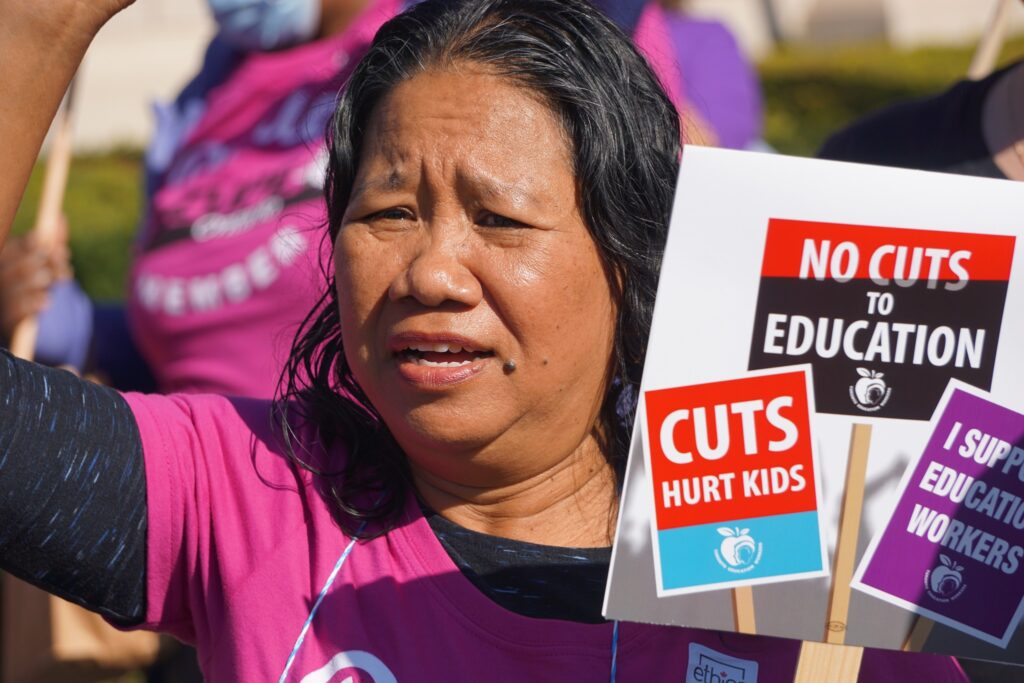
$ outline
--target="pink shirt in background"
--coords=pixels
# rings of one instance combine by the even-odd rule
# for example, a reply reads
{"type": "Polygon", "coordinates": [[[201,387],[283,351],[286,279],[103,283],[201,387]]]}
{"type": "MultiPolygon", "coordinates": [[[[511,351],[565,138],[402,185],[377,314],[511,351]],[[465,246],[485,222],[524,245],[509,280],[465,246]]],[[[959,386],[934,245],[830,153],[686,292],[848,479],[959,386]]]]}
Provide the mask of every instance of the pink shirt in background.
{"type": "Polygon", "coordinates": [[[246,55],[225,82],[208,92],[203,110],[167,169],[165,182],[154,194],[130,281],[128,312],[131,330],[162,391],[210,392],[271,397],[298,324],[311,309],[325,285],[319,265],[326,223],[322,189],[326,158],[324,132],[341,85],[365,51],[379,26],[401,9],[400,0],[377,0],[341,35],[288,50],[246,55]]]}
{"type": "Polygon", "coordinates": [[[676,52],[666,14],[657,2],[652,1],[646,5],[638,21],[634,34],[634,41],[638,49],[645,57],[677,110],[683,112],[685,108],[685,99],[683,79],[676,57],[676,52]]]}

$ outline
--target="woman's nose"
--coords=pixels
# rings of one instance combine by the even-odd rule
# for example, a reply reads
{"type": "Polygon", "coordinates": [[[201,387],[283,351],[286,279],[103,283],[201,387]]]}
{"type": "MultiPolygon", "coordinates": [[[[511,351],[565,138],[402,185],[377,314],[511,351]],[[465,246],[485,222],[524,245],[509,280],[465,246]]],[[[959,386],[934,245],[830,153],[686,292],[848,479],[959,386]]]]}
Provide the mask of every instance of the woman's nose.
{"type": "Polygon", "coordinates": [[[451,302],[470,307],[475,306],[482,299],[482,287],[476,276],[466,265],[467,249],[465,235],[453,230],[425,230],[421,243],[406,266],[393,281],[389,291],[389,298],[394,301],[409,297],[426,306],[435,307],[451,302]]]}

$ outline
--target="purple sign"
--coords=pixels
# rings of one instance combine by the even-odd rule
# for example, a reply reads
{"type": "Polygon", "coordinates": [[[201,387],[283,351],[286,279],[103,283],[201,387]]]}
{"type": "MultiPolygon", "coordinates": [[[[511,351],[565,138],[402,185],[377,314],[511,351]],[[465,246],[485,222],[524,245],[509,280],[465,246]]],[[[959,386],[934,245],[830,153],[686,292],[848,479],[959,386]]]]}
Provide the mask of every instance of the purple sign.
{"type": "Polygon", "coordinates": [[[951,382],[933,416],[931,437],[920,456],[903,480],[898,502],[886,528],[874,538],[852,584],[856,588],[1005,649],[1024,612],[1024,415],[985,399],[983,392],[958,382],[951,382]]]}

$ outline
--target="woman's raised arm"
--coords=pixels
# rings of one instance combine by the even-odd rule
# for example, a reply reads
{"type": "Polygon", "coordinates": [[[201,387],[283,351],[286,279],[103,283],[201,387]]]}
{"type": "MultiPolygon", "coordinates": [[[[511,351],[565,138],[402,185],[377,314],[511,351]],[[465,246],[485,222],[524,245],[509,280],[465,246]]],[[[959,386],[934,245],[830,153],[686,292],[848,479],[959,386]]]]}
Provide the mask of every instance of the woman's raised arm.
{"type": "Polygon", "coordinates": [[[20,0],[0,0],[0,82],[0,137],[3,141],[3,161],[0,165],[0,248],[7,236],[34,162],[63,95],[94,36],[110,17],[131,4],[134,0],[48,0],[44,2],[20,0]]]}

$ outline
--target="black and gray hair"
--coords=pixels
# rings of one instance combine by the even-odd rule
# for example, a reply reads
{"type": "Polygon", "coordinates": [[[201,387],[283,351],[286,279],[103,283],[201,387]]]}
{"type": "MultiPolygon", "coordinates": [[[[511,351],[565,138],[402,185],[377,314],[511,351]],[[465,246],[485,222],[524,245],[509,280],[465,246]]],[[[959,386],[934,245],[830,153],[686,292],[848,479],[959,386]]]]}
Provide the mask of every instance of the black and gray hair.
{"type": "MultiPolygon", "coordinates": [[[[594,432],[621,481],[629,448],[637,387],[640,381],[680,156],[679,116],[645,60],[615,24],[583,0],[426,0],[383,25],[343,90],[328,136],[331,154],[325,187],[330,240],[337,236],[357,171],[363,140],[375,105],[398,84],[425,71],[462,63],[480,65],[523,86],[546,102],[559,120],[570,144],[581,213],[603,260],[619,313],[607,387],[594,432]]],[[[286,449],[298,465],[316,472],[340,522],[351,532],[365,521],[385,531],[396,518],[411,484],[407,462],[376,409],[356,381],[345,355],[332,267],[324,266],[328,287],[299,330],[276,397],[276,415],[283,428],[286,449]],[[325,445],[343,439],[349,455],[336,471],[313,469],[295,450],[300,447],[289,428],[297,417],[313,423],[325,445]]]]}

